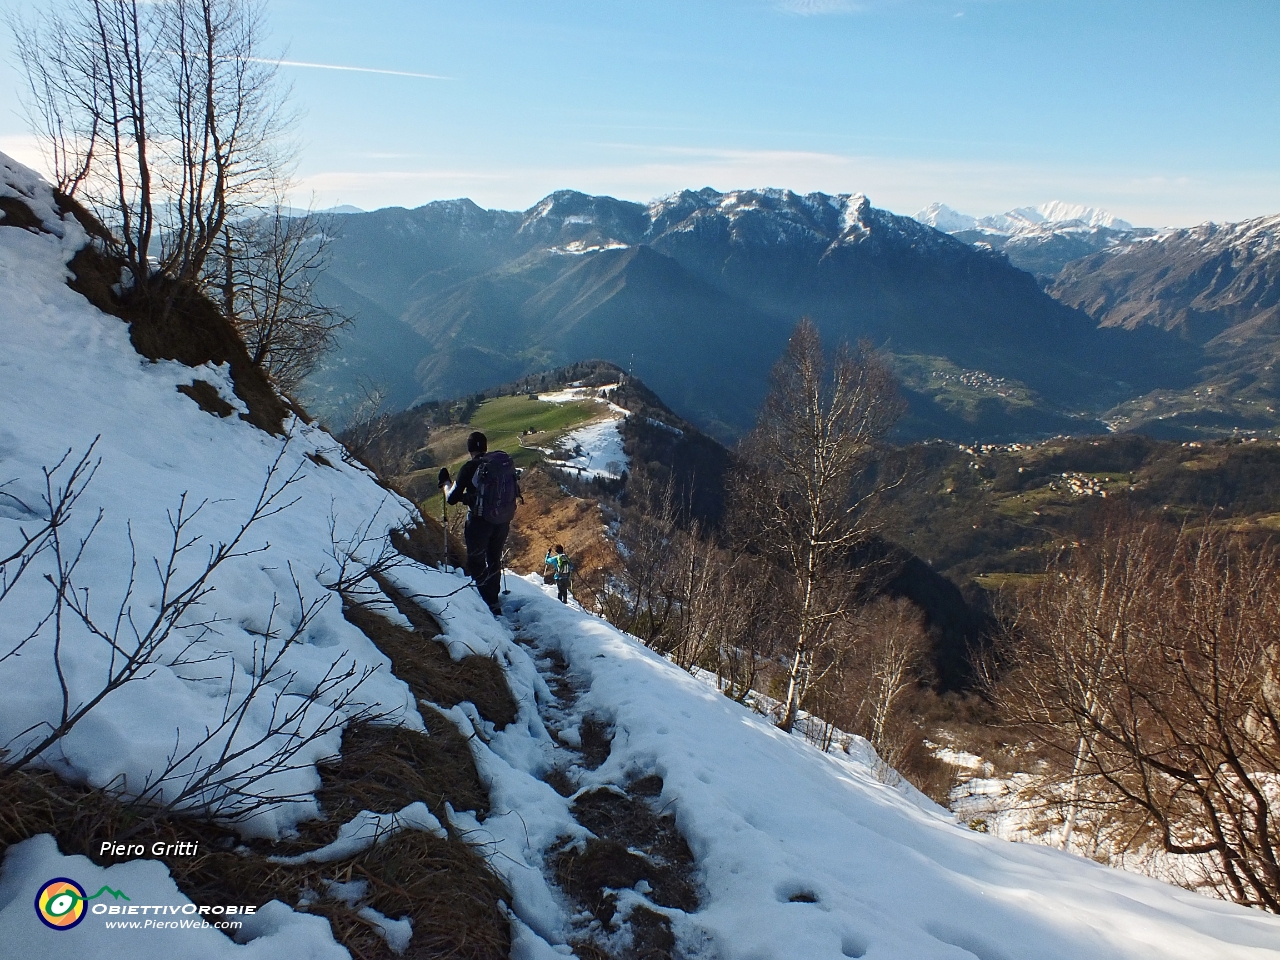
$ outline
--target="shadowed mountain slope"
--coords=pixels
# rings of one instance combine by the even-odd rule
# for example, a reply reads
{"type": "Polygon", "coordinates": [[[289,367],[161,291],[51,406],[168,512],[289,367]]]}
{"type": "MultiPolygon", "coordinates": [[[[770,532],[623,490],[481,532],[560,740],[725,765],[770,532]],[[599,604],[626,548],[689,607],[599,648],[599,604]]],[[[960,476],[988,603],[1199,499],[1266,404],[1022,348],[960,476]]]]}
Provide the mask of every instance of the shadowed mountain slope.
{"type": "Polygon", "coordinates": [[[893,356],[917,358],[900,366],[916,415],[908,425],[912,435],[1006,435],[1095,429],[1095,413],[1164,382],[1186,380],[1176,347],[1153,368],[1150,353],[1166,337],[1126,331],[1099,331],[1087,316],[1044,295],[1033,278],[998,254],[973,247],[912,219],[876,209],[861,195],[798,194],[781,190],[719,192],[709,189],[679,193],[646,205],[561,190],[522,214],[482,210],[466,200],[343,216],[330,275],[415,331],[428,345],[409,376],[403,343],[388,370],[390,393],[428,399],[471,393],[532,372],[594,357],[608,359],[644,378],[682,414],[717,436],[730,439],[748,426],[765,388],[764,377],[799,316],[812,316],[828,340],[867,338],[893,356]],[[957,387],[931,374],[945,368],[975,383],[1010,381],[1018,393],[957,387]]]}

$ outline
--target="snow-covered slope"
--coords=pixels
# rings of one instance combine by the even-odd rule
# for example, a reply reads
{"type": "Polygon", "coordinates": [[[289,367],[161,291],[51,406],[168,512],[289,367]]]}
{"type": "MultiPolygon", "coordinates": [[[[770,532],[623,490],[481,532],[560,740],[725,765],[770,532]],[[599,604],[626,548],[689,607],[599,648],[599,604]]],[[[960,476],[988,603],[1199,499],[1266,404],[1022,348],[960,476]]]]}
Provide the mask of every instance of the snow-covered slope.
{"type": "MultiPolygon", "coordinates": [[[[628,469],[628,462],[619,428],[629,411],[611,402],[605,402],[599,417],[566,433],[558,440],[556,450],[550,452],[548,463],[587,479],[597,478],[616,479],[628,469]]],[[[602,398],[617,388],[617,383],[603,387],[587,388],[572,385],[566,389],[537,395],[539,399],[545,402],[563,403],[602,398]]]]}
{"type": "MultiPolygon", "coordinates": [[[[49,187],[31,171],[0,155],[0,513],[0,559],[7,558],[0,587],[0,746],[11,764],[63,725],[68,728],[32,762],[70,781],[233,822],[242,836],[275,839],[316,814],[317,761],[337,754],[343,726],[354,719],[425,729],[409,687],[392,674],[389,658],[343,616],[337,586],[366,592],[352,574],[389,552],[388,532],[408,522],[414,508],[352,464],[330,435],[291,416],[276,436],[246,422],[227,367],[150,361],[135,351],[126,322],[101,312],[68,286],[68,262],[87,239],[79,221],[58,211],[49,187]],[[231,415],[211,415],[178,390],[204,380],[231,415]],[[49,502],[65,504],[56,541],[20,548],[48,517],[49,502]]],[[[50,877],[75,877],[90,893],[103,884],[128,891],[133,903],[189,906],[159,860],[138,859],[103,869],[45,835],[8,848],[0,881],[0,956],[341,958],[325,920],[266,904],[238,935],[253,942],[242,948],[214,929],[110,932],[96,914],[64,933],[45,929],[31,904],[50,877]]],[[[451,598],[436,602],[442,623],[479,604],[459,577],[403,562],[388,572],[406,592],[451,598]]],[[[490,625],[447,636],[454,657],[516,648],[490,625]]],[[[399,617],[383,598],[384,616],[399,617]]]]}
{"type": "MultiPolygon", "coordinates": [[[[71,465],[87,452],[95,469],[61,534],[63,552],[85,547],[71,579],[97,628],[116,638],[114,646],[64,609],[60,637],[48,622],[15,655],[0,661],[0,685],[9,692],[0,716],[0,740],[13,755],[39,740],[60,715],[64,691],[70,705],[92,701],[121,655],[132,652],[165,602],[156,562],[168,566],[180,511],[184,524],[168,595],[197,582],[210,561],[210,547],[231,542],[266,496],[272,498],[208,581],[209,593],[183,613],[135,680],[121,686],[61,740],[56,754],[59,773],[96,786],[115,784],[129,794],[159,787],[158,798],[170,799],[192,767],[175,770],[166,785],[153,781],[170,756],[192,748],[205,729],[220,729],[227,703],[236,704],[283,644],[273,636],[301,624],[302,612],[316,605],[297,641],[288,647],[239,729],[236,747],[266,735],[262,755],[278,740],[268,734],[286,705],[324,685],[327,691],[296,725],[299,731],[322,721],[325,709],[372,710],[404,723],[422,724],[407,688],[390,674],[388,660],[344,618],[332,590],[345,554],[379,550],[389,528],[406,522],[411,506],[378,486],[364,470],[345,463],[331,436],[294,418],[286,426],[287,438],[270,435],[236,416],[211,416],[176,388],[204,379],[232,407],[243,411],[225,366],[194,368],[172,361],[151,362],[134,351],[127,324],[96,309],[66,285],[68,259],[87,240],[77,220],[54,212],[46,186],[8,162],[3,169],[6,195],[18,195],[42,217],[44,232],[0,226],[0,514],[0,536],[7,547],[36,525],[46,493],[42,471],[51,469],[53,487],[67,484],[71,465]],[[61,679],[53,657],[57,643],[66,654],[61,679]],[[351,674],[347,681],[324,683],[325,674],[351,674]]],[[[0,657],[8,654],[52,609],[58,557],[47,549],[0,603],[0,657]]],[[[262,810],[242,826],[248,833],[272,837],[315,809],[306,796],[317,782],[309,763],[268,777],[266,792],[300,799],[262,810]]],[[[338,738],[331,733],[306,751],[311,759],[334,752],[338,738]]]]}
{"type": "MultiPolygon", "coordinates": [[[[572,605],[560,605],[543,584],[510,578],[505,619],[494,622],[458,574],[405,564],[388,573],[436,615],[452,654],[492,653],[502,665],[520,714],[500,731],[464,702],[444,713],[467,737],[492,807],[486,817],[451,809],[451,822],[508,882],[516,960],[554,960],[585,935],[627,948],[584,912],[555,864],[594,838],[579,815],[585,799],[618,796],[673,816],[690,852],[685,907],[667,905],[645,879],[614,888],[620,919],[648,910],[670,922],[677,956],[704,958],[980,960],[1280,957],[1280,920],[1042,848],[1015,845],[972,832],[910,791],[882,784],[866,747],[824,755],[572,605]]],[[[236,553],[211,572],[209,593],[177,620],[140,677],[116,690],[56,745],[46,762],[66,778],[136,793],[148,790],[178,747],[198,742],[259,679],[256,697],[222,741],[278,746],[328,725],[291,763],[255,786],[277,799],[242,821],[244,833],[275,837],[315,811],[315,760],[338,749],[343,718],[373,710],[386,722],[422,728],[418,707],[381,652],[342,616],[332,589],[353,563],[374,561],[410,507],[345,461],[329,436],[293,418],[281,438],[237,418],[212,416],[176,389],[202,378],[233,408],[238,404],[226,369],[147,361],[131,345],[127,327],[66,287],[66,261],[85,238],[77,223],[55,211],[48,189],[28,172],[5,164],[1,197],[17,197],[39,215],[34,230],[0,224],[0,520],[0,545],[37,527],[47,467],[54,492],[89,446],[96,467],[60,532],[66,558],[88,542],[70,578],[79,605],[127,653],[133,629],[165,606],[151,557],[166,559],[184,493],[192,545],[179,553],[172,585],[191,583],[208,564],[207,549],[243,527],[265,489],[281,509],[250,524],[236,553]],[[262,665],[295,629],[300,636],[273,671],[262,665]],[[296,708],[297,722],[272,731],[283,711],[296,708]]],[[[128,892],[132,904],[191,907],[160,861],[143,856],[105,868],[38,835],[8,849],[0,873],[0,954],[44,958],[341,958],[324,920],[278,902],[258,903],[234,942],[213,928],[111,929],[96,911],[70,930],[48,930],[32,906],[38,889],[57,876],[128,892]]],[[[59,554],[45,550],[0,602],[0,658],[0,690],[0,737],[18,750],[61,715],[64,689],[73,704],[93,694],[111,664],[110,645],[74,615],[47,621],[59,554]]],[[[399,813],[400,826],[432,832],[440,825],[415,803],[399,813]]],[[[390,943],[406,944],[404,921],[370,914],[390,943]]],[[[178,796],[183,779],[175,777],[157,796],[178,796]]]]}

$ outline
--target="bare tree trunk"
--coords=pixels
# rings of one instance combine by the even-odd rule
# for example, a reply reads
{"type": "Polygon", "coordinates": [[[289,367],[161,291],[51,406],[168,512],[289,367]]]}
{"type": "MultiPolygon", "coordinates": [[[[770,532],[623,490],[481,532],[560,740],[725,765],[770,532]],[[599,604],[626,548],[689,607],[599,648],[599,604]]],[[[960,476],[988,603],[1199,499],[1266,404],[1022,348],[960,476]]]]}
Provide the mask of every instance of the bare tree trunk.
{"type": "Polygon", "coordinates": [[[810,682],[809,667],[816,650],[833,634],[832,627],[850,614],[853,600],[847,575],[851,550],[866,537],[870,528],[870,507],[879,491],[874,484],[859,493],[856,482],[869,476],[878,446],[902,411],[893,377],[864,345],[856,354],[842,344],[828,363],[815,325],[803,319],[794,330],[787,351],[773,369],[770,389],[755,427],[739,447],[753,471],[736,482],[732,498],[739,507],[734,522],[741,541],[781,565],[793,583],[789,607],[794,635],[781,728],[793,729],[810,682]]]}

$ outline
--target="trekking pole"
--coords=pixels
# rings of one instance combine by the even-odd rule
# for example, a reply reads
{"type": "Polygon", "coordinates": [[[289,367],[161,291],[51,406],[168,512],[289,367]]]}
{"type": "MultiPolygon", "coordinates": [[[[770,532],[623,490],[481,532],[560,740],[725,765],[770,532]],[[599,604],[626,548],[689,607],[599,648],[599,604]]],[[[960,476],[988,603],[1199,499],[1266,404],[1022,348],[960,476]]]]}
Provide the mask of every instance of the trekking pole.
{"type": "Polygon", "coordinates": [[[446,568],[449,566],[448,553],[449,553],[448,542],[448,536],[447,497],[442,490],[442,518],[444,564],[446,568]]]}
{"type": "Polygon", "coordinates": [[[510,591],[506,585],[506,567],[507,549],[504,544],[501,561],[502,593],[504,595],[509,595],[510,591]]]}

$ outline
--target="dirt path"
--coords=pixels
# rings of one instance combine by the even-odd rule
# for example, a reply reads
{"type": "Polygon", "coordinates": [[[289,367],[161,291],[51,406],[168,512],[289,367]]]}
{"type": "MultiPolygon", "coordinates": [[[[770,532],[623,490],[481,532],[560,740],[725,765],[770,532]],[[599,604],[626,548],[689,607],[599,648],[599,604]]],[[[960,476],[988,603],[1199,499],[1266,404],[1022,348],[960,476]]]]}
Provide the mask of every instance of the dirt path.
{"type": "Polygon", "coordinates": [[[613,731],[608,718],[583,714],[577,707],[584,683],[562,656],[520,625],[517,611],[515,639],[527,648],[556,699],[540,709],[541,716],[556,745],[556,762],[543,779],[571,802],[571,815],[594,835],[584,843],[565,842],[547,853],[551,878],[574,907],[573,955],[588,960],[675,960],[684,956],[672,928],[672,917],[699,909],[699,895],[695,880],[696,865],[688,844],[677,829],[674,811],[658,805],[664,783],[655,771],[624,782],[583,787],[584,774],[598,769],[609,758],[613,731]]]}

